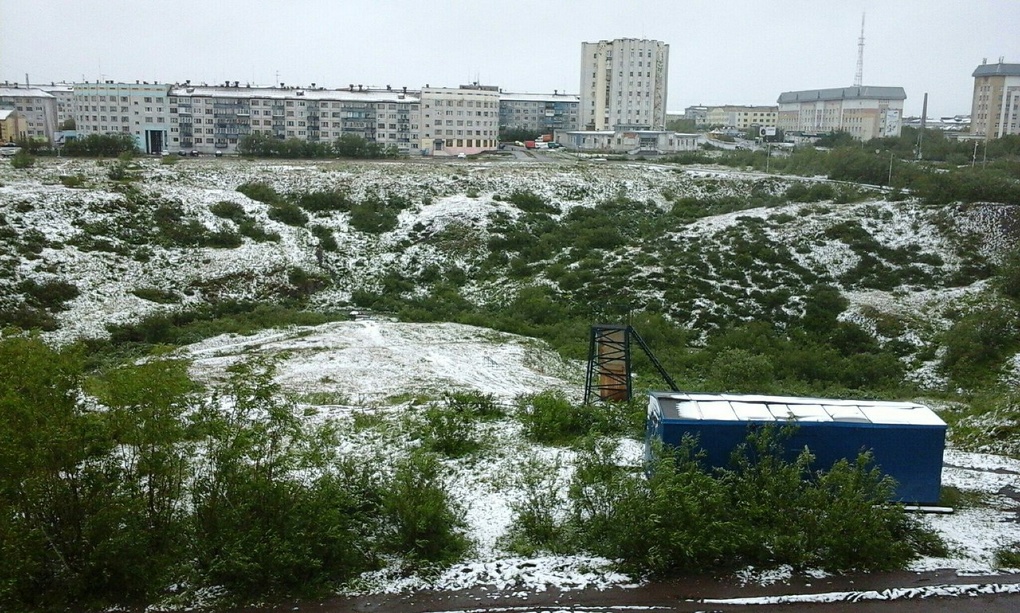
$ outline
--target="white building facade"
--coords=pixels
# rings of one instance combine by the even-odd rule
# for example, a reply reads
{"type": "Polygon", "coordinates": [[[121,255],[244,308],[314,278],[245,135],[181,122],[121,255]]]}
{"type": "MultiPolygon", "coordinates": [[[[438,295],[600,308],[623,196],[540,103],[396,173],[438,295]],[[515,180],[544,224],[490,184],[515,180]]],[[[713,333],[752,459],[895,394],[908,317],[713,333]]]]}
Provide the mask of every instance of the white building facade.
{"type": "Polygon", "coordinates": [[[627,38],[593,43],[582,42],[580,93],[580,125],[588,130],[602,131],[622,128],[663,130],[666,122],[667,87],[669,45],[659,41],[627,38]]]}
{"type": "Polygon", "coordinates": [[[500,105],[500,94],[497,88],[484,86],[462,86],[458,88],[425,87],[421,94],[422,115],[421,122],[420,147],[423,153],[438,155],[474,154],[498,148],[500,105]]]}
{"type": "Polygon", "coordinates": [[[875,138],[899,136],[902,128],[904,102],[906,95],[902,87],[886,87],[863,86],[784,92],[778,97],[778,116],[777,127],[786,133],[801,134],[820,134],[844,130],[858,140],[866,141],[875,138]]]}
{"type": "Polygon", "coordinates": [[[696,134],[687,134],[655,130],[611,130],[609,131],[566,131],[556,133],[556,141],[568,150],[610,153],[624,153],[633,155],[646,154],[665,154],[697,150],[700,136],[696,134]]]}
{"type": "Polygon", "coordinates": [[[169,84],[143,82],[123,83],[105,81],[74,84],[74,115],[77,133],[81,138],[93,134],[127,133],[133,137],[136,145],[143,153],[157,154],[168,148],[170,123],[169,84]]]}
{"type": "Polygon", "coordinates": [[[351,85],[345,89],[329,89],[318,87],[262,87],[235,84],[216,86],[183,84],[170,89],[169,147],[170,151],[186,151],[235,153],[241,139],[248,134],[259,134],[282,140],[295,139],[310,142],[332,142],[346,134],[352,134],[371,142],[394,147],[406,154],[419,148],[420,93],[404,89],[372,88],[351,85]]]}
{"type": "Polygon", "coordinates": [[[503,129],[522,130],[545,134],[549,134],[561,130],[579,130],[579,96],[570,94],[561,94],[557,92],[549,94],[512,93],[500,92],[499,127],[503,129]]]}

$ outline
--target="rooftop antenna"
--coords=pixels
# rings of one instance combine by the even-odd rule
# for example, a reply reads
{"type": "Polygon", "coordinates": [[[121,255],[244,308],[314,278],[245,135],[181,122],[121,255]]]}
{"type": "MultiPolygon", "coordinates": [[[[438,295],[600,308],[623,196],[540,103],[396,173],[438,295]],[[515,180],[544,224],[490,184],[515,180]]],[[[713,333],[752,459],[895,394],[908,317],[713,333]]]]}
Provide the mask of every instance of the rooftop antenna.
{"type": "Polygon", "coordinates": [[[862,87],[863,69],[864,45],[865,38],[864,35],[865,13],[862,13],[861,32],[858,41],[858,54],[854,85],[856,87],[862,87]]]}

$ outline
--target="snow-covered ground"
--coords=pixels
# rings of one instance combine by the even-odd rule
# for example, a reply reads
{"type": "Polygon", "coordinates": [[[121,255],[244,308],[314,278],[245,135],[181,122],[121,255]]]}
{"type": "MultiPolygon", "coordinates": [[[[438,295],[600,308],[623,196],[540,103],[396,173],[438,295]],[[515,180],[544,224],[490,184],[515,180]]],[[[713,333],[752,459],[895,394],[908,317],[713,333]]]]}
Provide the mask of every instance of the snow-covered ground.
{"type": "MultiPolygon", "coordinates": [[[[133,322],[145,316],[202,302],[213,290],[233,299],[260,299],[289,268],[330,271],[334,285],[312,299],[317,306],[347,309],[352,290],[374,282],[385,267],[470,265],[465,253],[443,253],[429,238],[454,225],[483,229],[494,214],[519,215],[505,198],[516,191],[532,191],[563,211],[619,196],[668,208],[671,194],[689,197],[743,197],[762,180],[780,192],[786,180],[720,169],[685,170],[645,164],[611,164],[552,167],[512,163],[434,163],[253,162],[238,160],[184,160],[170,167],[145,159],[132,188],[153,202],[172,202],[212,230],[225,224],[208,209],[223,200],[239,204],[249,216],[281,237],[278,242],[245,242],[236,249],[154,247],[144,254],[82,249],[68,242],[125,214],[125,196],[105,177],[108,168],[92,160],[41,160],[34,169],[17,171],[0,161],[0,224],[17,232],[39,231],[49,244],[31,258],[8,253],[2,258],[22,279],[70,278],[81,292],[57,317],[60,328],[46,336],[57,343],[106,334],[106,325],[133,322]],[[344,215],[312,215],[312,222],[333,229],[340,249],[317,262],[314,238],[306,231],[268,219],[266,206],[235,191],[248,181],[267,181],[280,193],[344,188],[355,200],[370,194],[401,197],[410,202],[393,231],[375,237],[352,231],[344,215]],[[160,304],[134,295],[142,287],[175,293],[178,304],[160,304]],[[87,189],[63,187],[60,176],[84,176],[87,189]]],[[[479,328],[450,324],[405,324],[374,318],[307,328],[271,330],[248,336],[219,336],[185,348],[198,379],[217,380],[234,361],[257,354],[279,358],[278,382],[299,399],[326,392],[338,400],[308,413],[311,419],[344,419],[357,410],[410,410],[409,396],[436,397],[448,390],[478,390],[506,402],[521,394],[556,388],[576,397],[583,386],[583,365],[563,362],[536,341],[479,328]]],[[[629,585],[636,579],[613,572],[609,561],[580,557],[509,558],[497,544],[509,525],[515,492],[508,477],[528,454],[558,458],[564,469],[559,479],[569,479],[571,452],[528,447],[520,434],[510,426],[494,435],[506,451],[485,462],[451,463],[447,484],[464,509],[476,549],[472,558],[435,578],[389,576],[386,572],[365,578],[366,589],[389,591],[412,587],[447,589],[482,586],[523,591],[629,585]]],[[[955,248],[923,208],[878,200],[846,205],[790,204],[707,217],[679,228],[667,238],[695,244],[749,218],[791,220],[769,224],[764,232],[775,244],[811,246],[794,252],[799,265],[834,278],[853,267],[857,256],[842,242],[825,239],[825,229],[841,221],[854,220],[885,246],[904,248],[917,246],[940,257],[950,268],[960,259],[955,248]]],[[[925,518],[954,547],[950,558],[917,560],[913,569],[952,568],[963,574],[992,573],[994,549],[1020,540],[1016,501],[1005,495],[1018,483],[1020,464],[1010,459],[948,450],[943,483],[985,496],[982,505],[925,518]]],[[[909,336],[946,326],[945,312],[983,292],[980,282],[953,288],[904,288],[847,292],[852,307],[845,316],[868,323],[868,308],[903,318],[909,336]]],[[[1005,222],[994,209],[959,211],[960,230],[984,235],[977,248],[992,259],[1006,241],[1005,222]]],[[[497,300],[512,289],[510,282],[463,288],[469,298],[497,300]]],[[[784,570],[747,571],[747,580],[764,583],[785,579],[784,570]]],[[[636,443],[621,447],[621,460],[638,465],[641,451],[636,443]]],[[[929,364],[916,370],[914,378],[934,380],[929,364]]],[[[0,290],[11,290],[11,281],[0,278],[0,290]]]]}

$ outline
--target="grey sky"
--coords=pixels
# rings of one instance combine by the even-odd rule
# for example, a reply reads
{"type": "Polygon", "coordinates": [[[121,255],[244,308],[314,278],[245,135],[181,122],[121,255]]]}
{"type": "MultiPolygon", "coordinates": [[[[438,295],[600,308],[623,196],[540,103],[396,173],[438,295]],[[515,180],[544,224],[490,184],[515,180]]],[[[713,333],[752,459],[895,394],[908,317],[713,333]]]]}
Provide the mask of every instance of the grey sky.
{"type": "Polygon", "coordinates": [[[396,87],[455,86],[477,80],[517,92],[579,91],[580,42],[627,37],[658,39],[670,44],[668,108],[676,112],[691,104],[774,104],[781,91],[853,85],[861,14],[866,11],[864,84],[905,87],[907,115],[919,115],[924,92],[929,92],[929,116],[969,113],[973,83],[971,72],[984,59],[1020,63],[1020,0],[499,0],[0,0],[0,80],[24,82],[26,72],[33,82],[95,79],[208,82],[274,83],[344,87],[349,83],[396,87]]]}

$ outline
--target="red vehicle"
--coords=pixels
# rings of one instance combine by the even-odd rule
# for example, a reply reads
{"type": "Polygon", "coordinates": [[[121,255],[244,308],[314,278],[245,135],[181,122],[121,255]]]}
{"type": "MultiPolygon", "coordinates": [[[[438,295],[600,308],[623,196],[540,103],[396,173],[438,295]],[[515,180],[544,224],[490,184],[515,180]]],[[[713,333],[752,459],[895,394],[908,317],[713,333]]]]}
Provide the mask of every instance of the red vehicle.
{"type": "Polygon", "coordinates": [[[533,140],[528,140],[524,142],[524,145],[526,149],[535,149],[535,141],[533,140]]]}

